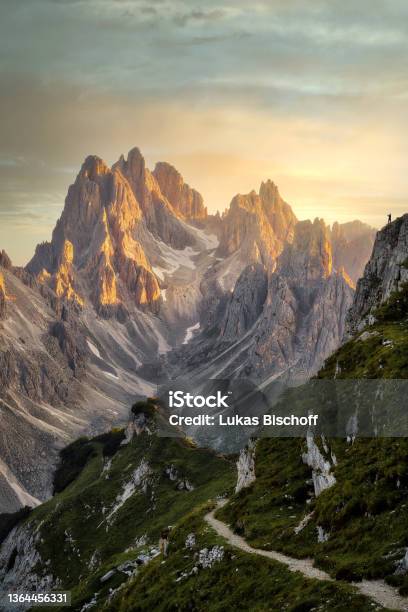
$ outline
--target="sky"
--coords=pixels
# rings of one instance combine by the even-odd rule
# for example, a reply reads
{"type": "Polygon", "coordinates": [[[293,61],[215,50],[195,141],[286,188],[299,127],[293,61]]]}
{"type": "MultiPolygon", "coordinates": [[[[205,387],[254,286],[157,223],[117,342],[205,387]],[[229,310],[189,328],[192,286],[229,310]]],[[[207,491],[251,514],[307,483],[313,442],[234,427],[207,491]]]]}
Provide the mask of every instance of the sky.
{"type": "Polygon", "coordinates": [[[152,170],[157,161],[169,161],[181,172],[187,182],[201,192],[210,211],[225,210],[234,195],[258,189],[262,180],[272,178],[299,218],[323,217],[328,223],[360,219],[380,228],[389,212],[396,216],[408,211],[408,3],[404,0],[228,0],[221,2],[207,0],[0,0],[0,249],[5,248],[17,265],[28,262],[37,243],[48,239],[63,207],[66,193],[87,154],[97,154],[110,165],[131,148],[138,145],[152,170]]]}

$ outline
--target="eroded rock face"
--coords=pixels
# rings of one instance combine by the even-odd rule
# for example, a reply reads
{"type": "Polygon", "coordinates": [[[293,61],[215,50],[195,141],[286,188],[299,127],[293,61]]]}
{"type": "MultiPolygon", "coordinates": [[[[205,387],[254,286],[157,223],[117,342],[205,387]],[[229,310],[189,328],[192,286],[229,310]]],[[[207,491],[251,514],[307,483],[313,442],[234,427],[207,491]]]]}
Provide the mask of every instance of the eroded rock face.
{"type": "MultiPolygon", "coordinates": [[[[128,182],[142,211],[147,228],[155,236],[178,250],[194,244],[194,237],[189,233],[179,217],[184,215],[178,208],[187,209],[187,205],[177,201],[177,191],[164,181],[164,177],[159,172],[159,176],[163,181],[163,187],[172,198],[172,204],[167,197],[166,193],[162,191],[156,176],[147,168],[143,156],[138,148],[133,148],[128,154],[127,160],[122,156],[112,168],[119,169],[128,182]]],[[[183,186],[180,190],[183,200],[196,199],[202,200],[200,195],[183,183],[181,176],[173,169],[175,174],[179,176],[183,186]]]]}
{"type": "Polygon", "coordinates": [[[86,286],[96,308],[105,314],[127,303],[154,308],[160,296],[160,289],[144,251],[142,243],[146,232],[143,222],[141,208],[129,183],[122,174],[119,168],[109,169],[99,157],[91,156],[86,159],[74,184],[69,189],[63,213],[54,230],[51,243],[40,245],[27,268],[43,283],[48,283],[59,297],[69,301],[74,301],[80,306],[84,305],[85,298],[77,287],[86,286]]]}
{"type": "Polygon", "coordinates": [[[305,380],[318,371],[324,361],[338,346],[344,333],[345,319],[353,298],[353,290],[347,277],[343,272],[334,270],[332,264],[332,253],[328,227],[320,219],[313,222],[301,222],[296,225],[292,242],[287,243],[276,265],[276,271],[272,274],[266,274],[265,268],[260,264],[250,266],[242,273],[225,307],[220,324],[216,342],[209,342],[204,350],[202,338],[198,337],[192,342],[186,365],[193,363],[197,369],[198,344],[204,366],[203,371],[209,376],[212,359],[217,377],[243,376],[259,382],[269,378],[283,377],[287,379],[305,380]],[[222,360],[217,357],[218,353],[225,355],[222,360]]]}
{"type": "Polygon", "coordinates": [[[247,446],[241,450],[237,464],[237,482],[235,490],[236,493],[252,484],[256,480],[255,467],[255,460],[256,440],[250,439],[247,446]]]}
{"type": "Polygon", "coordinates": [[[354,285],[363,274],[365,265],[368,261],[371,255],[376,234],[376,230],[368,225],[358,221],[346,223],[334,223],[331,229],[331,238],[333,254],[333,267],[338,270],[344,269],[354,285]]]}
{"type": "Polygon", "coordinates": [[[159,185],[161,192],[165,196],[172,206],[174,210],[184,218],[190,220],[205,220],[207,217],[207,209],[205,208],[202,196],[195,190],[185,183],[183,178],[179,172],[172,166],[165,162],[160,162],[156,164],[153,174],[159,185]]]}
{"type": "Polygon", "coordinates": [[[376,309],[395,291],[401,289],[402,285],[408,281],[408,213],[387,225],[377,233],[372,255],[365,268],[363,277],[358,281],[354,301],[347,318],[346,333],[347,337],[357,332],[370,322],[376,309]]]}
{"type": "Polygon", "coordinates": [[[12,264],[11,260],[7,254],[4,250],[1,250],[0,253],[0,267],[4,268],[5,269],[10,269],[12,268],[12,264]]]}
{"type": "Polygon", "coordinates": [[[288,278],[301,280],[303,285],[306,285],[320,279],[328,278],[333,271],[332,252],[329,235],[329,231],[323,220],[316,218],[313,223],[310,221],[303,221],[298,223],[295,228],[293,243],[286,246],[279,261],[278,269],[278,273],[288,278]]]}
{"type": "Polygon", "coordinates": [[[266,299],[268,288],[268,276],[266,268],[261,264],[252,264],[245,269],[240,276],[237,282],[226,311],[226,315],[223,324],[221,333],[223,338],[227,340],[234,340],[249,330],[256,321],[260,315],[266,299]]]}
{"type": "MultiPolygon", "coordinates": [[[[39,575],[36,572],[36,567],[41,561],[41,557],[37,549],[39,543],[40,537],[38,532],[33,530],[31,526],[27,525],[21,525],[14,528],[7,537],[1,548],[0,555],[0,577],[4,593],[7,589],[11,590],[14,586],[18,584],[27,592],[42,591],[46,592],[58,587],[58,583],[51,574],[39,575]]],[[[27,609],[28,605],[24,603],[16,606],[16,609],[21,610],[27,609]]]]}
{"type": "Polygon", "coordinates": [[[312,474],[315,496],[319,496],[324,490],[329,488],[336,483],[335,475],[331,472],[333,465],[329,458],[325,458],[316,443],[312,433],[309,431],[306,437],[307,451],[302,456],[303,462],[312,468],[312,474]]]}
{"type": "Polygon", "coordinates": [[[234,197],[227,212],[222,219],[222,226],[219,249],[219,253],[224,256],[228,256],[239,250],[241,257],[248,262],[259,262],[270,267],[282,251],[284,243],[292,239],[294,227],[297,221],[292,209],[281,199],[277,187],[271,182],[262,183],[258,194],[254,191],[246,195],[238,195],[234,197]]]}
{"type": "Polygon", "coordinates": [[[0,320],[5,319],[6,317],[7,306],[6,301],[6,291],[4,279],[4,278],[0,271],[0,320]]]}
{"type": "Polygon", "coordinates": [[[253,352],[253,360],[254,368],[277,373],[289,367],[299,378],[304,379],[315,373],[325,359],[339,344],[343,335],[346,315],[353,298],[353,290],[342,271],[333,270],[332,253],[328,229],[322,220],[316,219],[313,223],[309,221],[297,223],[293,242],[287,245],[278,261],[276,273],[272,276],[269,286],[268,296],[258,328],[259,339],[253,352]]]}

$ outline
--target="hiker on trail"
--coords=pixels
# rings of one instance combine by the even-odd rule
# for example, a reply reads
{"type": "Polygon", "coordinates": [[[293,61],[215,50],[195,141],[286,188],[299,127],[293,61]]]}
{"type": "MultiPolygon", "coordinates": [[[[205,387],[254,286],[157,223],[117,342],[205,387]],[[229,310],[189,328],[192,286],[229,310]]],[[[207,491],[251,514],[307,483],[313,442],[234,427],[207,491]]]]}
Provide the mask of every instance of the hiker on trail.
{"type": "Polygon", "coordinates": [[[388,215],[388,224],[390,224],[392,220],[392,216],[390,212],[388,215]]]}
{"type": "Polygon", "coordinates": [[[166,528],[161,531],[159,542],[159,549],[163,556],[167,556],[168,546],[168,539],[170,531],[170,528],[166,528]]]}

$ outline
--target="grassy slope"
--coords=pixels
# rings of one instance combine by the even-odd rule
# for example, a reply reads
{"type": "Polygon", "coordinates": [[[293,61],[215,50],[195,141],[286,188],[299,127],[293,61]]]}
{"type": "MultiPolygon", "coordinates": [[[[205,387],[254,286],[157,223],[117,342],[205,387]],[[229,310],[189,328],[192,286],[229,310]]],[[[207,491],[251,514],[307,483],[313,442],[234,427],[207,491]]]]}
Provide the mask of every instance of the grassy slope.
{"type": "MultiPolygon", "coordinates": [[[[408,542],[408,441],[404,438],[394,439],[358,439],[352,445],[340,440],[331,440],[330,445],[339,462],[334,471],[337,483],[316,498],[312,495],[311,471],[301,462],[303,442],[297,439],[276,440],[264,439],[258,442],[256,454],[256,469],[257,479],[253,485],[232,498],[229,504],[219,512],[219,517],[234,526],[239,521],[244,524],[245,536],[253,545],[281,550],[296,556],[313,556],[319,566],[338,578],[354,579],[384,577],[389,582],[400,587],[401,594],[408,595],[408,578],[402,574],[395,574],[396,564],[404,555],[408,542]],[[293,528],[311,511],[313,515],[307,526],[296,536],[293,528]],[[317,543],[317,526],[321,526],[331,535],[326,543],[317,543]]],[[[340,348],[327,362],[317,378],[331,379],[337,371],[337,378],[408,378],[408,287],[400,293],[393,295],[387,304],[377,311],[377,322],[367,330],[371,335],[365,340],[353,339],[340,348]],[[392,339],[392,347],[382,344],[392,339]]]]}
{"type": "MultiPolygon", "coordinates": [[[[210,451],[193,447],[186,441],[176,438],[161,438],[143,433],[126,446],[121,447],[110,457],[103,457],[107,436],[104,442],[97,438],[89,440],[85,439],[75,442],[75,453],[66,453],[81,463],[86,456],[86,464],[78,467],[76,476],[72,482],[48,502],[35,509],[27,521],[40,526],[41,542],[37,545],[43,561],[49,560],[53,575],[61,580],[61,587],[72,591],[74,609],[78,609],[97,592],[101,601],[111,588],[115,588],[128,577],[119,571],[110,580],[101,585],[100,578],[108,571],[126,561],[133,560],[150,545],[157,545],[161,529],[173,525],[196,506],[221,493],[229,492],[235,479],[235,464],[210,451]],[[108,526],[106,517],[131,475],[143,459],[147,460],[152,471],[148,478],[148,484],[144,492],[140,486],[117,512],[108,526]],[[178,490],[176,484],[165,475],[165,468],[174,465],[180,476],[189,480],[195,486],[193,491],[178,490]],[[143,535],[147,536],[148,544],[138,546],[136,540],[143,535]],[[112,463],[109,471],[102,472],[109,459],[112,463]],[[92,559],[97,560],[96,566],[92,559]],[[109,509],[103,513],[103,508],[109,509]]],[[[60,483],[72,470],[72,464],[61,469],[59,476],[60,483]]],[[[47,564],[37,569],[47,573],[47,564]]]]}
{"type": "MultiPolygon", "coordinates": [[[[314,498],[310,469],[302,463],[301,454],[305,449],[303,439],[259,439],[256,452],[256,482],[233,497],[217,515],[242,533],[251,544],[258,547],[280,550],[297,557],[314,556],[318,565],[339,579],[351,580],[382,577],[401,587],[402,594],[408,592],[408,583],[404,576],[394,574],[396,560],[401,559],[408,544],[408,513],[406,508],[408,488],[408,444],[406,440],[357,440],[352,446],[340,440],[331,440],[331,447],[337,456],[336,485],[314,498]],[[296,535],[293,528],[311,511],[313,515],[308,525],[296,535]],[[331,534],[327,543],[317,543],[317,525],[331,534]]],[[[343,583],[329,585],[307,580],[268,560],[255,558],[226,547],[227,559],[195,575],[177,579],[195,565],[197,548],[208,547],[220,540],[202,522],[202,512],[191,515],[180,524],[173,535],[169,558],[163,566],[159,558],[150,564],[116,596],[108,610],[238,610],[242,609],[261,610],[373,610],[375,605],[352,594],[343,583]],[[198,537],[196,550],[189,551],[184,548],[185,537],[193,531],[198,537]]],[[[408,378],[408,327],[406,319],[408,290],[390,300],[377,314],[378,322],[368,330],[377,334],[364,341],[353,340],[344,345],[327,363],[319,374],[320,378],[332,379],[336,370],[339,378],[408,378]],[[392,340],[394,347],[384,346],[384,340],[392,340]]]]}
{"type": "Polygon", "coordinates": [[[380,609],[362,596],[358,595],[345,583],[336,584],[303,578],[300,574],[291,572],[283,565],[274,561],[245,553],[229,546],[209,528],[202,517],[210,509],[208,505],[193,512],[180,522],[172,534],[169,555],[165,561],[160,556],[149,564],[107,604],[104,610],[109,612],[182,611],[202,611],[221,612],[232,610],[307,612],[311,610],[338,612],[373,610],[380,609]],[[224,559],[213,564],[211,568],[201,568],[195,573],[190,573],[197,564],[198,551],[215,545],[224,546],[224,559]],[[196,545],[190,549],[185,547],[186,537],[192,533],[196,536],[196,545]]]}

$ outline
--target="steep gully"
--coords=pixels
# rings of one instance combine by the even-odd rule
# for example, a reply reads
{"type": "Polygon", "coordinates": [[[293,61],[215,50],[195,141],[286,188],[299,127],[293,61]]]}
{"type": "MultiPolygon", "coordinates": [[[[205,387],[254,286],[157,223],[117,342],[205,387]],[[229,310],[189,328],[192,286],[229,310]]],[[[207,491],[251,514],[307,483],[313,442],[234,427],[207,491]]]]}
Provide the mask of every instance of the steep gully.
{"type": "MultiPolygon", "coordinates": [[[[210,527],[217,532],[217,534],[227,540],[229,544],[249,554],[255,554],[272,559],[287,566],[291,572],[299,572],[307,578],[315,579],[323,581],[333,581],[333,579],[325,572],[315,567],[313,559],[299,559],[293,558],[278,552],[254,548],[247,543],[244,538],[234,533],[226,524],[215,517],[216,510],[226,504],[227,500],[218,501],[216,508],[203,517],[210,527]]],[[[397,590],[380,580],[362,580],[364,581],[351,583],[360,593],[372,599],[379,604],[387,608],[404,612],[408,612],[408,599],[400,596],[397,590]]]]}

